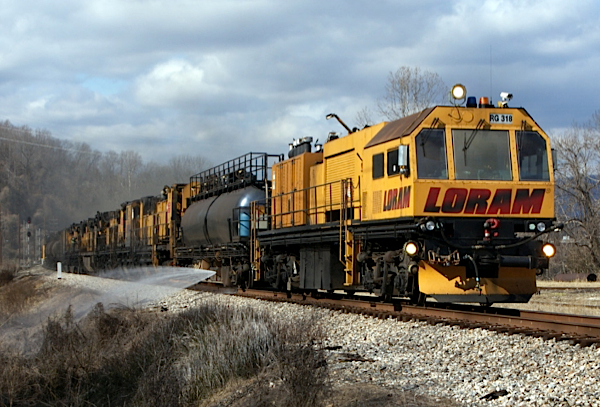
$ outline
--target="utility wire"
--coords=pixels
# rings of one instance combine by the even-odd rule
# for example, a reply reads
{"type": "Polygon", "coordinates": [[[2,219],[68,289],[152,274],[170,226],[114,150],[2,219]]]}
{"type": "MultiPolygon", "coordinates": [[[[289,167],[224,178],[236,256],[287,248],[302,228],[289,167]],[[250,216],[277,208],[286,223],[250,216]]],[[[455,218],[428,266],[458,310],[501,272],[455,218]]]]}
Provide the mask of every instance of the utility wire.
{"type": "MultiPolygon", "coordinates": [[[[0,140],[18,143],[28,145],[58,150],[76,153],[94,155],[102,155],[102,153],[98,151],[84,151],[74,148],[67,148],[58,146],[54,146],[46,144],[31,142],[23,140],[9,138],[0,136],[0,140]]],[[[4,129],[10,131],[25,133],[33,136],[30,130],[21,129],[7,126],[3,125],[0,125],[0,129],[4,129]]],[[[59,138],[55,140],[60,140],[59,138]]]]}

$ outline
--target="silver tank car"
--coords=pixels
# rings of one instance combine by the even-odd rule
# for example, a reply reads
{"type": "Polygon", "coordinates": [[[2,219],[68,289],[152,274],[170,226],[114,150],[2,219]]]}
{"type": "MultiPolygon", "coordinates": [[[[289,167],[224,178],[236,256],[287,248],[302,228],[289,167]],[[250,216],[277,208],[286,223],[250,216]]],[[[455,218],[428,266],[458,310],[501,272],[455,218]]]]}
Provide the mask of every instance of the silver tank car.
{"type": "Polygon", "coordinates": [[[212,197],[196,202],[189,207],[184,214],[181,221],[182,235],[185,246],[191,247],[220,245],[228,243],[244,241],[248,239],[250,232],[250,202],[257,200],[265,199],[265,191],[254,187],[246,188],[212,197]]]}

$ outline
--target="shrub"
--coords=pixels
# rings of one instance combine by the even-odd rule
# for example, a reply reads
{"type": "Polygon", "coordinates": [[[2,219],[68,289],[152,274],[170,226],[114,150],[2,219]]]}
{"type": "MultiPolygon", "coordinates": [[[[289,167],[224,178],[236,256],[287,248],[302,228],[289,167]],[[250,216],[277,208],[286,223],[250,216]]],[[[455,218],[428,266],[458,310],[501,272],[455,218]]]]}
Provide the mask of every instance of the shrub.
{"type": "Polygon", "coordinates": [[[0,270],[0,286],[7,284],[14,280],[17,274],[18,270],[18,266],[16,263],[9,261],[4,261],[0,270]]]}
{"type": "Polygon", "coordinates": [[[13,277],[0,277],[1,282],[0,283],[0,317],[4,319],[8,318],[13,314],[17,313],[23,310],[36,295],[35,283],[33,281],[25,279],[14,279],[14,274],[9,271],[2,271],[0,274],[7,276],[10,275],[13,277]]]}
{"type": "MultiPolygon", "coordinates": [[[[326,374],[324,356],[317,346],[322,332],[314,319],[283,321],[249,308],[237,308],[208,304],[177,314],[166,315],[123,307],[107,311],[100,303],[79,323],[75,322],[70,308],[59,318],[49,319],[44,327],[44,341],[35,357],[27,357],[0,352],[0,406],[38,405],[101,406],[175,406],[196,405],[232,381],[260,376],[278,384],[278,405],[297,406],[317,405],[326,374]]],[[[258,383],[255,389],[259,399],[267,400],[270,389],[258,383]]]]}
{"type": "Polygon", "coordinates": [[[15,273],[11,270],[4,269],[0,270],[0,287],[9,283],[14,279],[15,275],[15,273]]]}

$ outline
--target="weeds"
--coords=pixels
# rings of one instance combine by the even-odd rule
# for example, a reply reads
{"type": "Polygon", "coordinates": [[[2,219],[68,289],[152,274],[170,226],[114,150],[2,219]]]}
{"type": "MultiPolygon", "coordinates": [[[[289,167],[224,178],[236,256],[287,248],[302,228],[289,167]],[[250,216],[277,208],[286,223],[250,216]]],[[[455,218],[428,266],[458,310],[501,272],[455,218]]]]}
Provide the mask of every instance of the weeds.
{"type": "MultiPolygon", "coordinates": [[[[324,384],[327,378],[326,364],[324,351],[318,347],[316,341],[320,341],[323,337],[322,329],[315,319],[310,318],[288,327],[285,331],[280,333],[278,345],[276,352],[277,373],[283,398],[290,401],[286,404],[292,407],[316,406],[325,389],[324,384]],[[297,338],[305,337],[304,341],[298,341],[297,338]]],[[[264,393],[269,394],[268,390],[264,393]]]]}
{"type": "Polygon", "coordinates": [[[9,283],[15,278],[17,271],[17,266],[13,264],[7,264],[9,265],[4,265],[0,271],[0,287],[9,283]]]}
{"type": "Polygon", "coordinates": [[[14,278],[14,273],[8,270],[0,270],[0,286],[6,285],[7,284],[11,282],[14,278]]]}
{"type": "Polygon", "coordinates": [[[315,346],[321,339],[322,332],[314,319],[287,321],[277,320],[251,308],[234,308],[210,304],[169,316],[124,307],[107,312],[99,303],[82,322],[75,323],[70,308],[59,318],[48,320],[44,328],[43,344],[34,358],[0,352],[0,406],[62,405],[77,406],[180,406],[197,405],[220,389],[235,381],[257,377],[253,405],[267,405],[277,389],[277,405],[294,407],[317,405],[325,383],[326,370],[324,354],[315,346]]]}
{"type": "Polygon", "coordinates": [[[28,281],[24,281],[23,279],[15,279],[15,275],[12,271],[2,270],[0,273],[0,319],[4,320],[14,314],[23,310],[36,295],[36,291],[35,286],[28,281]]]}

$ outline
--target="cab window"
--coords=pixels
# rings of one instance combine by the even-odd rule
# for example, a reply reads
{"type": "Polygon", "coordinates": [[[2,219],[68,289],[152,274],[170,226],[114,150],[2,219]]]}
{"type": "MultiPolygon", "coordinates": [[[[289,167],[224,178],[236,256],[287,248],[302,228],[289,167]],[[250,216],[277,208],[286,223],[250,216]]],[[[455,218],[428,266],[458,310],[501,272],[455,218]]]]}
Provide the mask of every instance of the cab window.
{"type": "Polygon", "coordinates": [[[423,129],[416,137],[417,169],[417,177],[423,179],[448,179],[448,175],[446,155],[445,134],[444,129],[423,129]]]}
{"type": "Polygon", "coordinates": [[[398,149],[388,151],[387,156],[387,175],[389,176],[399,174],[400,171],[398,163],[398,149]]]}
{"type": "Polygon", "coordinates": [[[509,136],[509,132],[504,130],[500,131],[476,129],[453,130],[455,176],[457,180],[512,180],[512,175],[510,159],[509,136]]]}
{"type": "Polygon", "coordinates": [[[547,156],[547,147],[546,142],[539,133],[531,131],[516,131],[518,155],[519,173],[520,180],[545,181],[549,181],[549,172],[547,156]]]}
{"type": "Polygon", "coordinates": [[[384,153],[380,153],[378,154],[373,155],[373,168],[372,175],[373,179],[383,178],[384,174],[384,153]]]}

